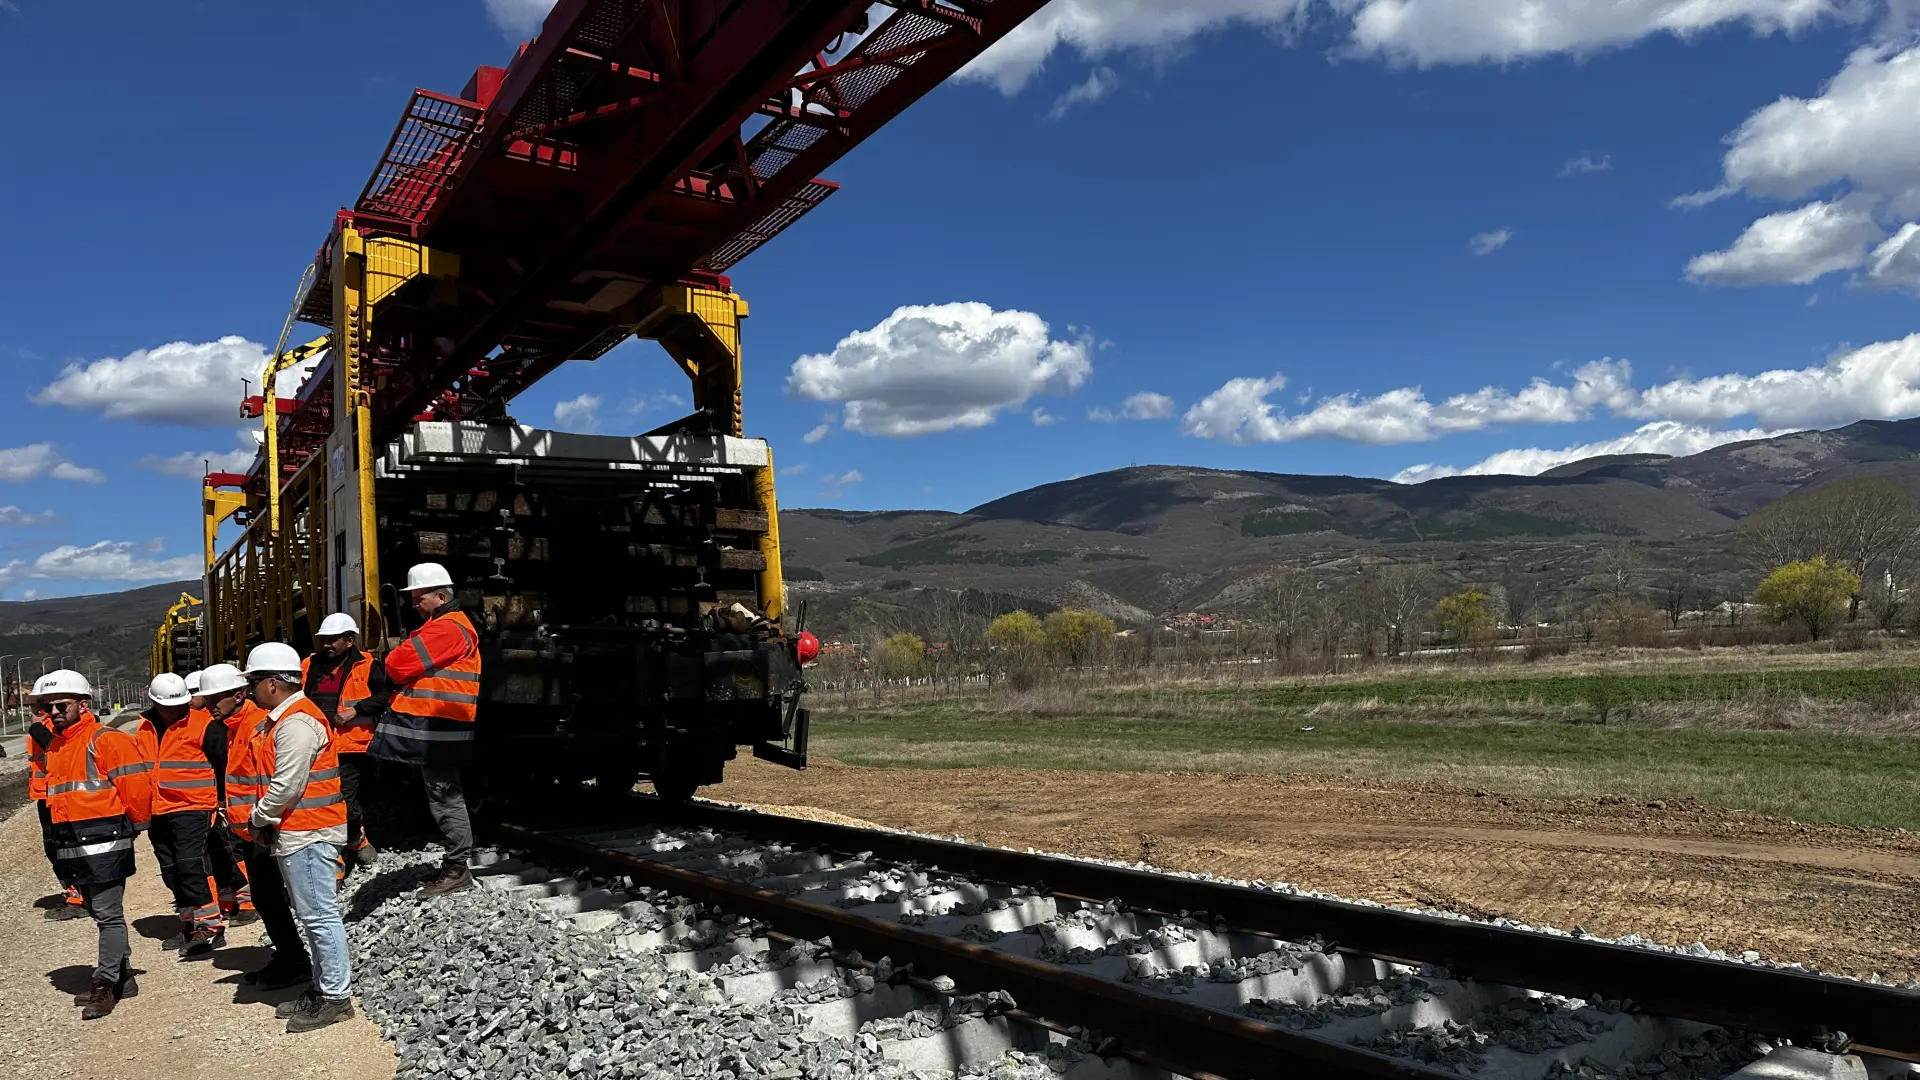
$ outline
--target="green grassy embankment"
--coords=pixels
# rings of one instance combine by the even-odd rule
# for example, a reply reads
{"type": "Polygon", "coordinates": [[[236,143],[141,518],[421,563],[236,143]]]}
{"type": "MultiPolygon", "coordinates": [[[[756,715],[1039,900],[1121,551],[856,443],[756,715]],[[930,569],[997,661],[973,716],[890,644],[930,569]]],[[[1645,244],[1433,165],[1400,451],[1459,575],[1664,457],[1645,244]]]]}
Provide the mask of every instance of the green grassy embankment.
{"type": "Polygon", "coordinates": [[[1205,682],[1111,688],[1052,685],[1037,691],[871,702],[822,700],[816,704],[815,751],[853,764],[923,768],[992,767],[1087,770],[1185,770],[1323,774],[1441,782],[1500,793],[1548,797],[1692,798],[1771,815],[1866,826],[1920,828],[1920,668],[1860,668],[1713,672],[1287,681],[1236,685],[1205,682]]]}

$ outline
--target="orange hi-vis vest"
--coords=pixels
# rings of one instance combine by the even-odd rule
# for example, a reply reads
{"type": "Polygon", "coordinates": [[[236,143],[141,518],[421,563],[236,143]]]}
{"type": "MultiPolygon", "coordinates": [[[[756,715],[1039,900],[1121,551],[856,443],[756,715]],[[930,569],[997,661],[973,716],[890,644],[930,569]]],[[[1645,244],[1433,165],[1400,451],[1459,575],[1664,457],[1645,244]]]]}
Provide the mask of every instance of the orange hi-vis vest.
{"type": "Polygon", "coordinates": [[[256,761],[257,745],[271,726],[270,714],[248,699],[225,722],[229,731],[227,766],[224,782],[226,823],[233,834],[243,839],[252,839],[250,821],[252,812],[271,775],[271,758],[264,776],[256,761]]]}
{"type": "Polygon", "coordinates": [[[208,726],[213,722],[210,712],[191,709],[186,716],[168,726],[160,737],[153,778],[153,813],[157,815],[195,810],[211,812],[217,805],[218,784],[213,766],[206,756],[203,744],[208,726]]]}
{"type": "Polygon", "coordinates": [[[31,801],[44,801],[46,795],[47,751],[33,736],[30,728],[26,740],[29,775],[28,792],[31,801]]]}
{"type": "Polygon", "coordinates": [[[46,804],[53,827],[54,861],[64,880],[74,885],[104,884],[129,878],[133,872],[133,839],[151,818],[150,774],[153,766],[134,737],[101,725],[90,712],[74,725],[56,734],[48,749],[46,804]]]}
{"type": "MultiPolygon", "coordinates": [[[[332,828],[344,828],[347,822],[347,806],[342,790],[337,753],[330,738],[314,760],[308,773],[305,788],[298,800],[283,812],[278,828],[285,832],[306,832],[332,828]]],[[[253,746],[258,770],[265,775],[259,791],[263,795],[271,782],[276,760],[275,743],[279,722],[268,727],[253,746]]],[[[311,717],[326,730],[328,721],[318,706],[303,696],[289,704],[281,716],[280,724],[296,712],[311,717]]]]}
{"type": "MultiPolygon", "coordinates": [[[[356,721],[350,724],[329,723],[335,753],[365,753],[372,740],[377,717],[365,716],[363,710],[372,695],[370,680],[376,659],[363,653],[346,676],[337,708],[353,707],[356,711],[356,721]]],[[[313,658],[310,656],[302,659],[302,684],[306,683],[313,658]]]]}
{"type": "Polygon", "coordinates": [[[159,743],[157,727],[143,715],[139,719],[132,734],[147,760],[152,761],[157,759],[159,743]]]}
{"type": "MultiPolygon", "coordinates": [[[[478,636],[465,611],[454,611],[430,620],[401,647],[402,652],[410,648],[423,671],[407,681],[394,692],[391,711],[409,716],[428,717],[471,724],[477,719],[482,665],[478,636]],[[434,655],[457,654],[457,658],[436,664],[434,655]],[[459,635],[459,644],[453,644],[452,634],[459,635]]],[[[388,671],[398,677],[390,660],[388,671]]],[[[411,670],[411,663],[402,670],[411,670]]]]}

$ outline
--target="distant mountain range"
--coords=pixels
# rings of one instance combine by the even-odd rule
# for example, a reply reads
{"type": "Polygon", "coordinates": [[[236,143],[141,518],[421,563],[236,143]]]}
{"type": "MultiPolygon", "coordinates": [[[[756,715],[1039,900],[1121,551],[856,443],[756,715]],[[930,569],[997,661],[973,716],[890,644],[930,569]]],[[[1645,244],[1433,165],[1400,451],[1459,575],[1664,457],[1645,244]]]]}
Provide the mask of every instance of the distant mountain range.
{"type": "MultiPolygon", "coordinates": [[[[1590,587],[1594,551],[1630,539],[1645,552],[1647,585],[1682,574],[1692,581],[1699,604],[1750,594],[1753,576],[1731,558],[1727,535],[1739,518],[1793,491],[1856,476],[1882,476],[1920,494],[1920,420],[1876,421],[1723,446],[1688,457],[1617,455],[1572,462],[1537,476],[1457,476],[1408,485],[1370,478],[1142,465],[1019,491],[965,511],[786,509],[780,514],[783,554],[793,601],[806,603],[813,627],[835,635],[903,625],[939,633],[928,613],[966,608],[969,620],[1012,608],[1093,607],[1134,625],[1186,610],[1231,611],[1252,606],[1274,566],[1298,566],[1333,585],[1385,563],[1427,562],[1452,581],[1532,595],[1546,616],[1557,598],[1579,600],[1590,587]]],[[[195,581],[82,597],[0,603],[0,653],[40,657],[71,655],[129,677],[144,675],[152,630],[181,591],[199,591],[195,581]]]]}
{"type": "Polygon", "coordinates": [[[1920,491],[1920,420],[1865,421],[1832,431],[1810,431],[1720,447],[1691,456],[1617,455],[1568,463],[1538,476],[1456,476],[1407,485],[1374,478],[1141,466],[1051,483],[1002,497],[965,512],[782,510],[782,542],[791,588],[834,627],[909,620],[923,590],[970,591],[992,606],[1092,606],[1131,623],[1185,610],[1230,610],[1249,602],[1263,575],[1277,564],[1298,565],[1327,576],[1360,573],[1366,566],[1409,561],[1433,563],[1456,581],[1522,587],[1544,598],[1578,593],[1596,548],[1632,539],[1645,550],[1651,576],[1686,573],[1710,599],[1746,595],[1752,586],[1729,556],[1726,534],[1739,518],[1793,491],[1853,476],[1878,475],[1920,491]]]}

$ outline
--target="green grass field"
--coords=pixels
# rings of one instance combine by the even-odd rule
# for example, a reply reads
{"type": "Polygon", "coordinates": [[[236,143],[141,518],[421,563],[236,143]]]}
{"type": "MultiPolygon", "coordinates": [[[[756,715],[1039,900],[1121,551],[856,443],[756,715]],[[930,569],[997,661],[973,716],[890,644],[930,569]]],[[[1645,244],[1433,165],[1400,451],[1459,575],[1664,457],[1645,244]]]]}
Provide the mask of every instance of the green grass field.
{"type": "Polygon", "coordinates": [[[1236,685],[1193,684],[989,694],[865,703],[818,701],[813,749],[860,765],[933,768],[984,766],[1082,770],[1183,770],[1326,774],[1442,782],[1491,792],[1548,797],[1693,798],[1763,814],[1857,825],[1920,829],[1920,734],[1915,734],[1910,686],[1920,686],[1920,670],[1871,669],[1477,678],[1427,678],[1236,685]],[[1611,723],[1592,723],[1596,698],[1609,701],[1611,723]]]}

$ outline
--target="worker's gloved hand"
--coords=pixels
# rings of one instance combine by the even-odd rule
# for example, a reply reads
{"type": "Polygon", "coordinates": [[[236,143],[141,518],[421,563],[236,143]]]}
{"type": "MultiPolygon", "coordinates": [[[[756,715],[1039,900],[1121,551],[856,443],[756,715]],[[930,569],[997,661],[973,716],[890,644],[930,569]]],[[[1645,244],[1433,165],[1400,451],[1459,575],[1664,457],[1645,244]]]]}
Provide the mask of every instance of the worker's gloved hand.
{"type": "Polygon", "coordinates": [[[43,749],[50,745],[53,735],[49,726],[39,721],[29,726],[28,733],[29,737],[43,749]]]}

